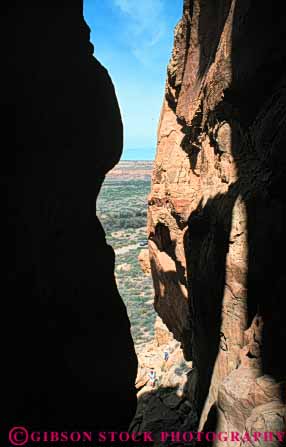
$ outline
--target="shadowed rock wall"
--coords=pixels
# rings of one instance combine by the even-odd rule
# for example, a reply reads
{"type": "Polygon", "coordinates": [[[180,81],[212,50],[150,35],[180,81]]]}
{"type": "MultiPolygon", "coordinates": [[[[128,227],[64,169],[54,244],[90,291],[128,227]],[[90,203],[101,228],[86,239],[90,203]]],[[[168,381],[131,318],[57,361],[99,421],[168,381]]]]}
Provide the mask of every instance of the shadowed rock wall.
{"type": "Polygon", "coordinates": [[[30,428],[126,428],[134,414],[136,403],[134,387],[137,363],[125,307],[118,293],[114,278],[114,252],[106,243],[104,232],[96,216],[96,199],[105,175],[119,159],[122,149],[122,123],[113,85],[107,72],[92,55],[93,48],[89,41],[89,29],[83,18],[82,1],[60,1],[54,2],[5,2],[1,6],[1,125],[2,129],[1,182],[1,254],[3,265],[1,272],[1,328],[3,332],[1,354],[3,379],[1,383],[7,397],[1,399],[7,425],[29,424],[30,428]]]}
{"type": "Polygon", "coordinates": [[[285,58],[285,17],[282,10],[265,1],[215,0],[185,0],[182,18],[176,27],[173,54],[169,64],[165,95],[158,131],[158,144],[149,203],[148,222],[150,259],[155,289],[155,308],[168,327],[182,343],[186,357],[193,360],[194,367],[189,379],[190,397],[197,411],[199,428],[218,429],[222,431],[267,430],[285,430],[285,380],[286,372],[282,355],[286,340],[284,285],[285,219],[285,122],[286,118],[285,73],[282,69],[285,58]]]}

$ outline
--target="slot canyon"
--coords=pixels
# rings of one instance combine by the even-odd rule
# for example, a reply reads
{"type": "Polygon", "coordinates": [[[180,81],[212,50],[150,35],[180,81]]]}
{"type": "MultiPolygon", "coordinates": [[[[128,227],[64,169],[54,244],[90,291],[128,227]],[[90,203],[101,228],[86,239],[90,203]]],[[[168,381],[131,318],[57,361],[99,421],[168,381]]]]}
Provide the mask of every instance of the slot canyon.
{"type": "MultiPolygon", "coordinates": [[[[261,0],[182,0],[182,17],[175,28],[173,52],[168,66],[165,92],[158,129],[158,142],[148,203],[148,252],[143,250],[140,258],[144,270],[153,277],[154,307],[158,315],[155,331],[158,346],[167,342],[181,347],[185,362],[191,365],[180,398],[168,395],[169,407],[162,397],[153,420],[149,413],[159,403],[154,390],[137,398],[138,363],[125,306],[118,292],[114,274],[115,252],[106,242],[104,230],[96,214],[96,200],[106,174],[119,162],[123,145],[123,128],[119,106],[110,75],[93,54],[89,28],[83,17],[83,0],[43,2],[3,2],[0,27],[2,52],[1,87],[2,158],[1,162],[2,206],[1,214],[2,358],[2,405],[5,417],[5,429],[21,424],[38,429],[76,429],[154,431],[286,432],[286,389],[285,382],[286,310],[284,286],[286,282],[284,268],[286,211],[284,193],[286,158],[285,32],[285,15],[279,5],[261,0]]],[[[226,447],[282,445],[276,437],[272,442],[212,441],[209,445],[226,447]]]]}

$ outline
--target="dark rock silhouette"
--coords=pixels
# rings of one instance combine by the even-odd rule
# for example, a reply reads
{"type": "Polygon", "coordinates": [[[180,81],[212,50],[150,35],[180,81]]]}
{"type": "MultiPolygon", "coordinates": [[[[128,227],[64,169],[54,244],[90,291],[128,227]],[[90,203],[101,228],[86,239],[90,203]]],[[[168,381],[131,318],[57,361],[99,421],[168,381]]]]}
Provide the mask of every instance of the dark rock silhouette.
{"type": "Polygon", "coordinates": [[[2,408],[7,426],[27,424],[34,428],[117,428],[126,428],[135,412],[136,402],[134,385],[137,365],[125,307],[118,293],[114,278],[114,252],[106,243],[104,232],[96,216],[96,199],[105,175],[120,158],[122,147],[122,124],[113,85],[107,72],[93,56],[93,48],[89,40],[89,29],[83,18],[82,0],[58,2],[5,2],[1,7],[1,117],[2,139],[1,172],[1,281],[2,377],[2,408]]]}

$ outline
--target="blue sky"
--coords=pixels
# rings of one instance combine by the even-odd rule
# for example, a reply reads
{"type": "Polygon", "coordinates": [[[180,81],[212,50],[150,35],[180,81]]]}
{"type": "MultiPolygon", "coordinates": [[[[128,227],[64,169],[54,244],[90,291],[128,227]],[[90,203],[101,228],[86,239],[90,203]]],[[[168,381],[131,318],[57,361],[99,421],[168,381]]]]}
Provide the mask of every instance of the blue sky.
{"type": "Polygon", "coordinates": [[[114,83],[124,123],[124,150],[122,159],[153,159],[155,152],[157,127],[163,98],[166,76],[166,68],[171,54],[173,43],[173,31],[175,26],[182,14],[183,0],[84,0],[84,14],[86,21],[91,29],[91,40],[95,48],[94,54],[98,59],[108,70],[114,83]]]}

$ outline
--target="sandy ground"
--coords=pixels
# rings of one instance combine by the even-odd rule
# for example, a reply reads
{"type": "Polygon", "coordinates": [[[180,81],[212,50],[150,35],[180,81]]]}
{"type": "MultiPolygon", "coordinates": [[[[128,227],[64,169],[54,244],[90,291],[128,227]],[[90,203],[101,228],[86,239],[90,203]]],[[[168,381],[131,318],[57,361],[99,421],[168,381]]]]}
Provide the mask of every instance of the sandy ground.
{"type": "Polygon", "coordinates": [[[133,250],[139,248],[138,243],[136,244],[132,244],[122,247],[119,248],[114,250],[115,251],[115,255],[121,255],[126,253],[131,250],[133,250]]]}

